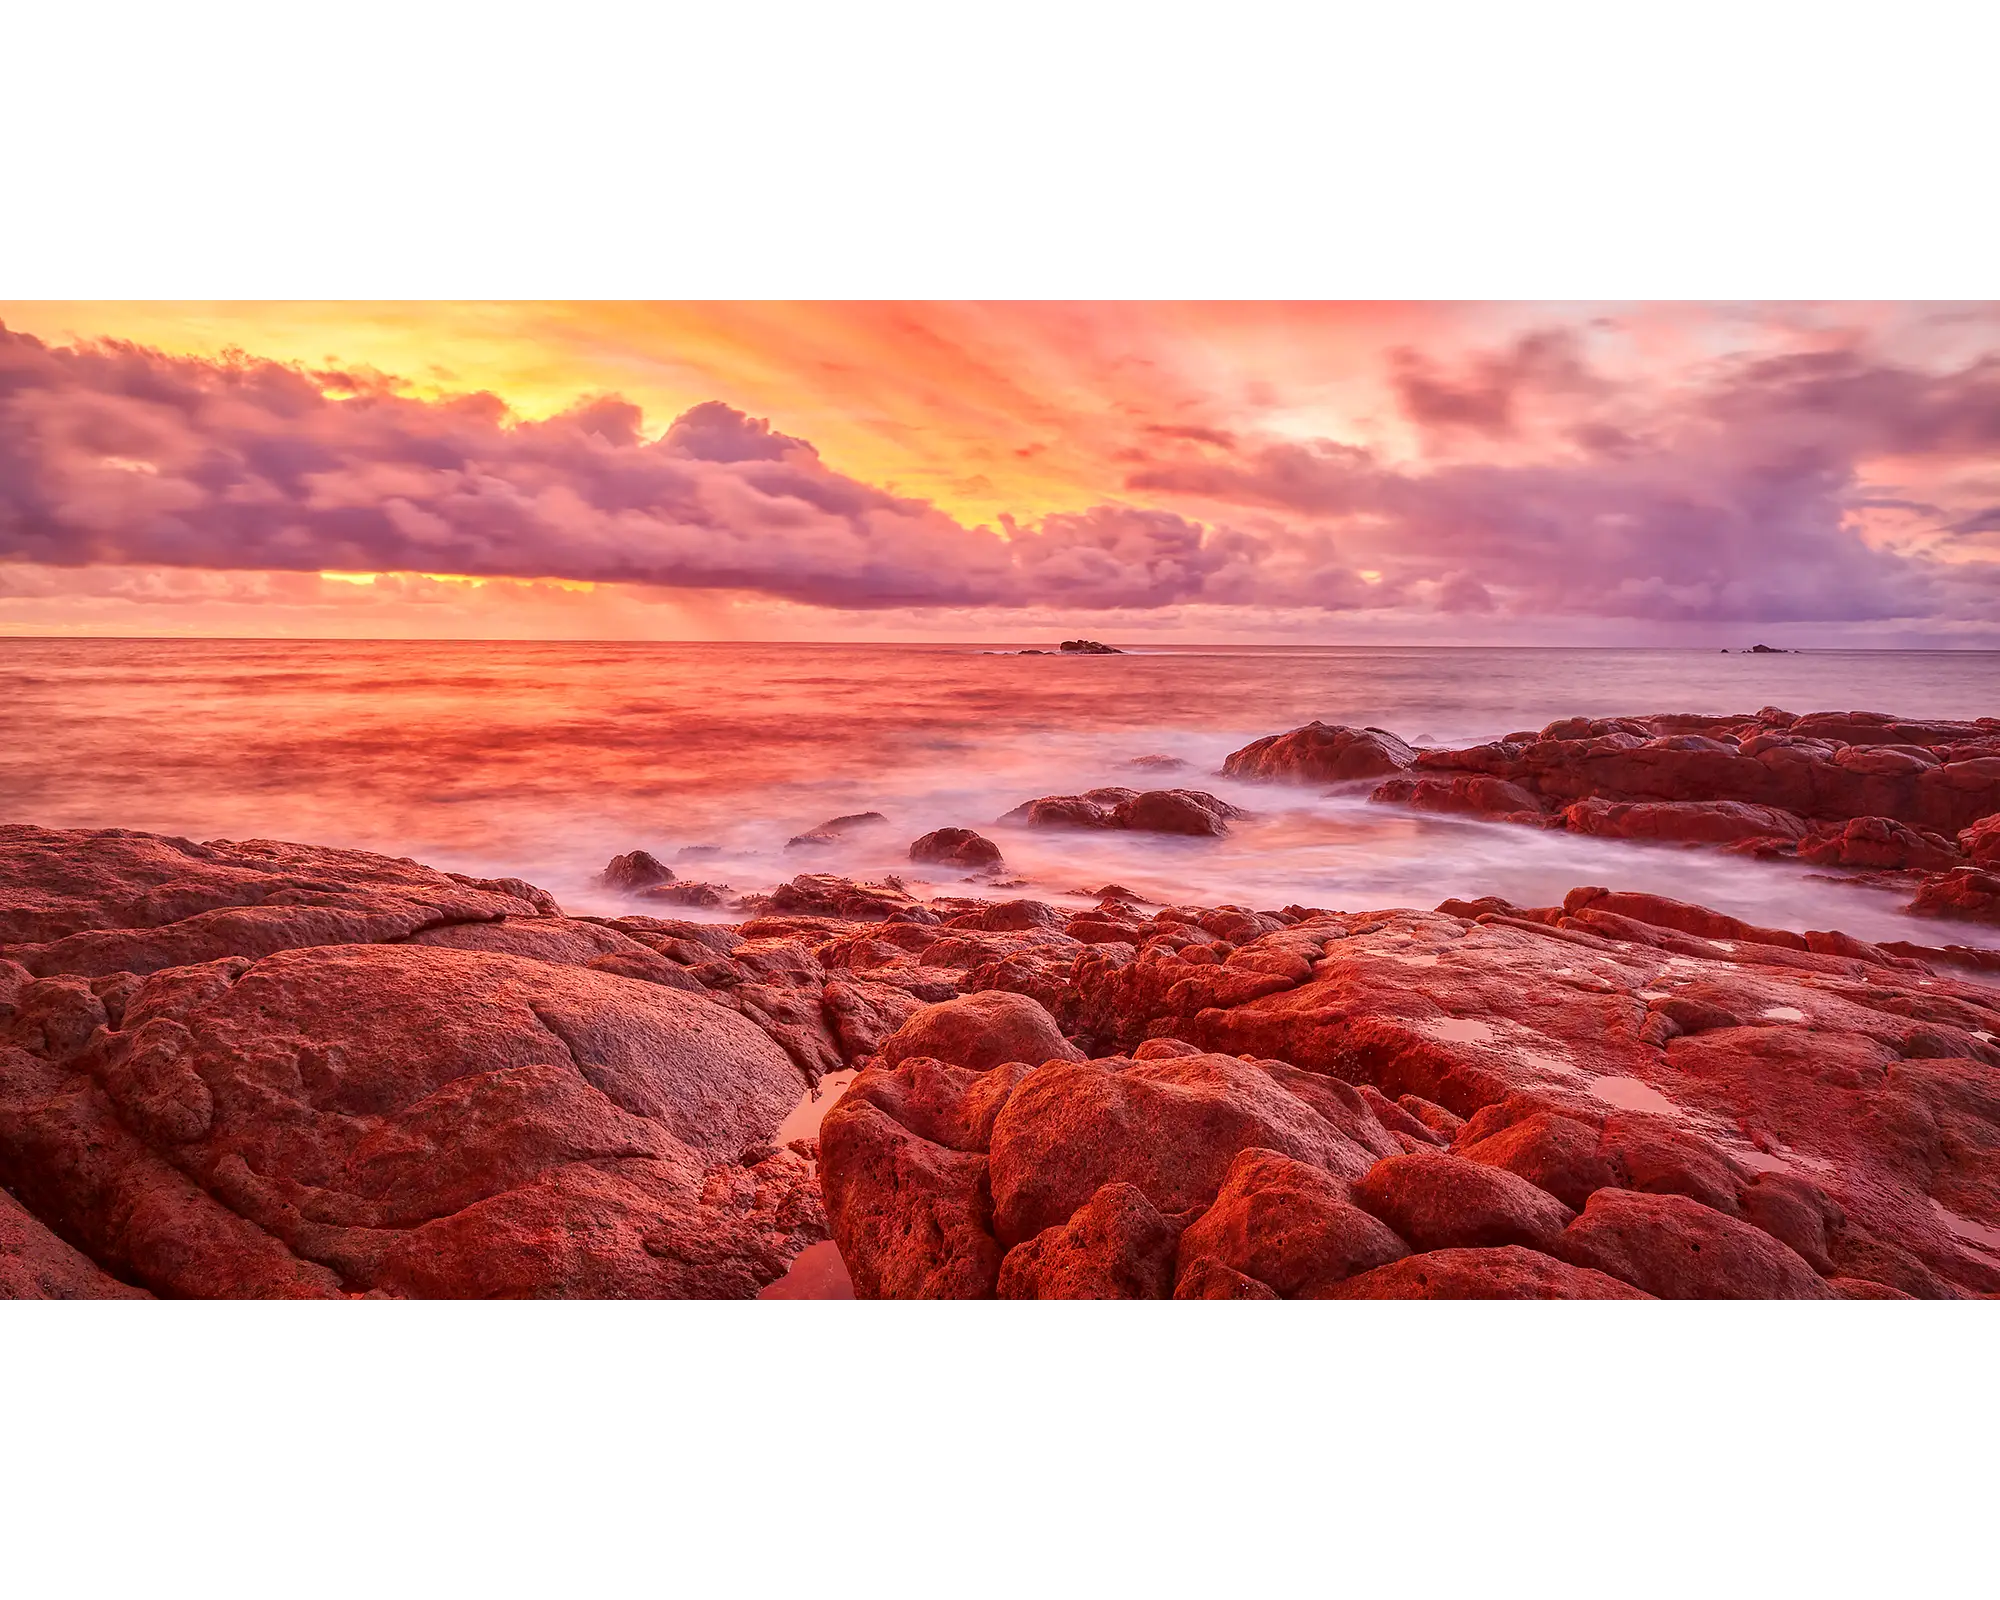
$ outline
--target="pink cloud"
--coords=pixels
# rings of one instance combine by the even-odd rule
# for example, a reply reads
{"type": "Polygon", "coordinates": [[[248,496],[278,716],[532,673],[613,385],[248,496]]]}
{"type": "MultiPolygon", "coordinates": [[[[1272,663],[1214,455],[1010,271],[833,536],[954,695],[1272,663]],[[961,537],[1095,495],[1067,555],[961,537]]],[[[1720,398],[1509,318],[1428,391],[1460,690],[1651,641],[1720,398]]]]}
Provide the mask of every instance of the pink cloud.
{"type": "Polygon", "coordinates": [[[850,611],[1132,613],[1164,618],[1178,607],[1232,608],[1235,616],[1388,613],[1415,619],[1639,618],[1663,623],[2000,623],[2000,566],[1989,559],[2000,514],[2000,356],[1937,365],[1874,353],[1859,336],[1680,365],[1669,382],[1599,369],[1584,338],[1561,326],[1520,331],[1450,359],[1398,344],[1373,357],[1383,392],[1419,446],[1401,458],[1336,438],[1280,436],[1265,424],[1132,423],[1146,447],[1117,486],[1126,502],[970,527],[931,504],[835,471],[810,443],[716,401],[691,407],[655,436],[638,407],[613,394],[587,398],[545,421],[521,421],[490,393],[422,401],[376,373],[316,371],[243,357],[211,362],[114,342],[61,348],[0,328],[0,561],[50,570],[426,572],[638,586],[850,611]]]}

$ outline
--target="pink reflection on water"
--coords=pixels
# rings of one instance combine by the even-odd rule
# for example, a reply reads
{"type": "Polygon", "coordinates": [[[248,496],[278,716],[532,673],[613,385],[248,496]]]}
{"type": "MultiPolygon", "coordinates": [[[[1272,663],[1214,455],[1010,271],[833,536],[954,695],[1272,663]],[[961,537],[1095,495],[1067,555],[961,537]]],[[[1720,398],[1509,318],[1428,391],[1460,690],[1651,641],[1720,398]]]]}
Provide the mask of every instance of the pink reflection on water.
{"type": "MultiPolygon", "coordinates": [[[[610,856],[642,847],[673,863],[683,846],[716,847],[683,874],[749,892],[809,870],[908,875],[907,842],[941,825],[972,826],[995,840],[1037,897],[1114,880],[1158,901],[1369,909],[1488,894],[1544,905],[1586,882],[1667,894],[1777,927],[1841,929],[1873,940],[1913,935],[1895,896],[1739,858],[1404,812],[1313,787],[1235,785],[1214,775],[1228,750],[1312,719],[1389,727],[1421,742],[1460,743],[1579,714],[1873,706],[1919,716],[1973,716],[1989,709],[1993,657],[1972,653],[1840,653],[1753,657],[1691,651],[1328,649],[1179,649],[1086,659],[984,655],[977,647],[0,639],[0,815],[50,826],[136,827],[199,839],[273,837],[374,849],[477,875],[516,874],[549,887],[570,910],[603,914],[658,908],[605,896],[591,880],[610,856]],[[1024,799],[1137,780],[1207,788],[1256,813],[1219,841],[1001,828],[994,820],[1024,799]],[[819,854],[785,851],[786,840],[837,814],[881,810],[893,826],[819,854]],[[1157,753],[1189,764],[1153,780],[1127,763],[1157,753]]],[[[1952,925],[1950,938],[1993,944],[2000,931],[1952,925]]],[[[933,891],[959,890],[958,877],[932,871],[933,891]]]]}
{"type": "Polygon", "coordinates": [[[850,1300],[855,1298],[851,1279],[835,1245],[830,1240],[811,1245],[795,1259],[786,1275],[763,1289],[757,1298],[767,1300],[801,1299],[816,1300],[850,1300]]]}

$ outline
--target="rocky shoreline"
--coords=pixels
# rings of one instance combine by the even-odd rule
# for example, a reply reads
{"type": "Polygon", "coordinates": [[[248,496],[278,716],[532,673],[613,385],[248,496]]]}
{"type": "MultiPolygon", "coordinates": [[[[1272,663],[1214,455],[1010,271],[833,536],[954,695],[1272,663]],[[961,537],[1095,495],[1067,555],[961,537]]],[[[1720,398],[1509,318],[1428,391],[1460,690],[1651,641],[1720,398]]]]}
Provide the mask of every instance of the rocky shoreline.
{"type": "MultiPolygon", "coordinates": [[[[949,886],[801,873],[730,924],[649,915],[575,916],[519,878],[474,879],[358,850],[0,826],[0,1297],[871,1296],[1282,1298],[1980,1297],[2000,1294],[2000,995],[1987,949],[1763,928],[1663,897],[1583,886],[1548,907],[1454,899],[1428,910],[1145,906],[1110,885],[1093,906],[993,897],[1001,850],[968,828],[940,828],[912,845],[917,864],[967,874],[949,886]]],[[[1419,750],[1380,730],[1311,726],[1246,746],[1224,768],[1239,780],[1369,786],[1374,799],[1552,827],[1796,857],[1837,872],[1901,875],[1920,914],[1992,921],[2000,808],[2000,723],[1757,715],[1578,721],[1463,751],[1419,750]]],[[[1026,803],[1014,824],[1217,833],[1235,810],[1200,790],[1103,791],[1026,803]]],[[[606,869],[633,904],[669,909],[670,868],[636,851],[606,869]]]]}

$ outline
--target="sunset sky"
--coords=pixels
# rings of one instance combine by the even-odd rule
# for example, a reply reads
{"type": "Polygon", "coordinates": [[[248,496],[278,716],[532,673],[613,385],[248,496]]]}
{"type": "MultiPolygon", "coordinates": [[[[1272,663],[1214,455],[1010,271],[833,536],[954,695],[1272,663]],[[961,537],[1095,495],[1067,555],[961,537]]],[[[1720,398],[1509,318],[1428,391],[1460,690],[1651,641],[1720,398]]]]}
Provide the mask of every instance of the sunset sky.
{"type": "Polygon", "coordinates": [[[36,303],[0,304],[0,633],[1041,641],[1080,632],[1119,641],[2000,645],[2000,307],[1945,305],[386,303],[36,303]]]}

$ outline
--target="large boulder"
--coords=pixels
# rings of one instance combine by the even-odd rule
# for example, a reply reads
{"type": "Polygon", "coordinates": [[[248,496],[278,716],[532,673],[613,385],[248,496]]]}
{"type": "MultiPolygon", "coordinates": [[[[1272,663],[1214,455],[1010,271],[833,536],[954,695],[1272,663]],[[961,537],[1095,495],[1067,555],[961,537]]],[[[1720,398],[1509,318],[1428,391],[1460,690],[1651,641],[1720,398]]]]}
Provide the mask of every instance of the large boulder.
{"type": "Polygon", "coordinates": [[[1257,740],[1224,758],[1223,775],[1239,779],[1323,783],[1382,778],[1410,769],[1416,753],[1396,735],[1380,729],[1329,725],[1316,720],[1301,728],[1257,740]]]}
{"type": "Polygon", "coordinates": [[[1803,819],[1777,807],[1730,801],[1702,801],[1626,803],[1593,798],[1572,803],[1562,814],[1565,827],[1572,832],[1601,837],[1693,844],[1736,845],[1760,839],[1788,845],[1803,839],[1809,829],[1803,819]]]}
{"type": "Polygon", "coordinates": [[[1178,1252],[1182,1278],[1216,1263],[1257,1281],[1284,1297],[1312,1297],[1344,1279],[1407,1255],[1408,1247],[1392,1230],[1349,1201],[1345,1185],[1319,1167],[1267,1149],[1250,1148],[1236,1155],[1212,1204],[1180,1237],[1178,1252]]]}
{"type": "Polygon", "coordinates": [[[1140,1190],[1128,1183],[1106,1184],[1067,1220],[1014,1247],[1004,1258],[996,1285],[1000,1299],[1123,1299],[1168,1297],[1174,1286],[1175,1243],[1181,1231],[1177,1220],[1163,1217],[1140,1190]]]}
{"type": "Polygon", "coordinates": [[[1011,1062],[982,1073],[920,1056],[862,1071],[821,1122],[819,1153],[828,1224],[859,1298],[984,1298],[996,1292],[1004,1249],[994,1235],[987,1153],[995,1121],[1028,1068],[1011,1062]]]}
{"type": "Polygon", "coordinates": [[[1177,789],[1147,791],[1118,806],[1113,813],[1118,826],[1128,830],[1205,837],[1221,837],[1228,832],[1227,822],[1245,815],[1240,809],[1204,791],[1177,789]]]}
{"type": "Polygon", "coordinates": [[[1980,819],[1961,830],[1958,836],[1958,845],[1973,864],[1983,868],[2000,869],[2000,813],[1980,819]]]}
{"type": "Polygon", "coordinates": [[[111,1277],[86,1256],[55,1235],[5,1190],[0,1188],[0,1300],[27,1299],[102,1299],[149,1298],[145,1293],[111,1277]]]}
{"type": "Polygon", "coordinates": [[[116,1017],[76,978],[45,979],[19,987],[5,1021],[15,1046],[0,1052],[0,1180],[116,1277],[166,1296],[232,1297],[375,1293],[434,1296],[749,1296],[824,1231],[809,1165],[767,1141],[805,1085],[788,1056],[751,1022],[701,996],[580,966],[503,954],[407,944],[303,948],[162,970],[117,992],[116,1017]],[[55,1018],[99,1019],[85,1039],[55,1018]]]}
{"type": "Polygon", "coordinates": [[[948,866],[971,870],[996,866],[1001,863],[1002,853],[997,845],[972,830],[946,826],[919,837],[909,846],[908,857],[913,863],[948,866]]]}
{"type": "Polygon", "coordinates": [[[2000,872],[1974,868],[1960,868],[1933,875],[1923,882],[1907,908],[1910,915],[2000,924],[2000,872]]]}
{"type": "Polygon", "coordinates": [[[1636,1193],[1609,1189],[1595,1193],[1559,1243],[1560,1254],[1571,1263],[1607,1274],[1661,1299],[1826,1299],[1836,1294],[1799,1254],[1770,1233],[1680,1195],[1636,1193]]]}
{"type": "Polygon", "coordinates": [[[1518,1245],[1493,1248],[1449,1248],[1412,1255],[1336,1284],[1327,1297],[1343,1299],[1509,1300],[1606,1300],[1651,1298],[1646,1293],[1601,1272],[1570,1264],[1518,1245]]]}
{"type": "Polygon", "coordinates": [[[1400,805],[1435,813],[1481,816],[1501,820],[1540,823],[1543,819],[1538,799],[1515,783],[1481,774],[1461,774],[1448,778],[1398,776],[1378,786],[1369,796],[1371,803],[1400,805]]]}
{"type": "Polygon", "coordinates": [[[1965,864],[1965,858],[1952,842],[1934,834],[1922,833],[1890,817],[1865,817],[1850,820],[1839,829],[1800,843],[1797,852],[1799,859],[1813,865],[1876,870],[1945,871],[1965,864]]]}
{"type": "Polygon", "coordinates": [[[1030,996],[999,990],[989,990],[926,1006],[915,1011],[881,1046],[877,1063],[887,1068],[912,1057],[926,1057],[981,1072],[1010,1061],[1038,1065],[1046,1061],[1080,1061],[1084,1053],[1065,1038],[1051,1015],[1030,996]]]}
{"type": "Polygon", "coordinates": [[[612,892],[633,894],[661,885],[672,885],[675,880],[674,871],[645,850],[635,850],[613,858],[598,876],[599,885],[612,892]]]}
{"type": "Polygon", "coordinates": [[[553,898],[518,879],[474,879],[371,853],[265,841],[195,843],[188,840],[115,829],[66,830],[0,825],[0,954],[41,975],[139,973],[240,955],[259,956],[291,948],[400,939],[444,925],[558,914],[553,898]]]}
{"type": "Polygon", "coordinates": [[[1046,797],[1026,802],[1005,814],[1000,821],[1038,828],[1105,829],[1215,837],[1227,834],[1229,821],[1246,815],[1242,810],[1205,791],[1183,789],[1139,791],[1118,787],[1093,789],[1080,795],[1046,797]]]}
{"type": "Polygon", "coordinates": [[[1048,1063],[1023,1079],[996,1120],[991,1143],[991,1183],[997,1236],[1011,1245],[1066,1219],[1105,1183],[1132,1183],[1164,1214],[1180,1213],[1213,1201],[1239,1151],[1255,1148],[1270,1149],[1342,1177],[1359,1176],[1376,1157],[1299,1093],[1259,1064],[1213,1054],[1135,1061],[1123,1059],[1048,1063]]]}
{"type": "Polygon", "coordinates": [[[1575,1213],[1544,1190],[1506,1170],[1440,1152],[1413,1152],[1382,1160],[1354,1185],[1354,1200],[1420,1250],[1518,1245],[1551,1251],[1575,1213]]]}

